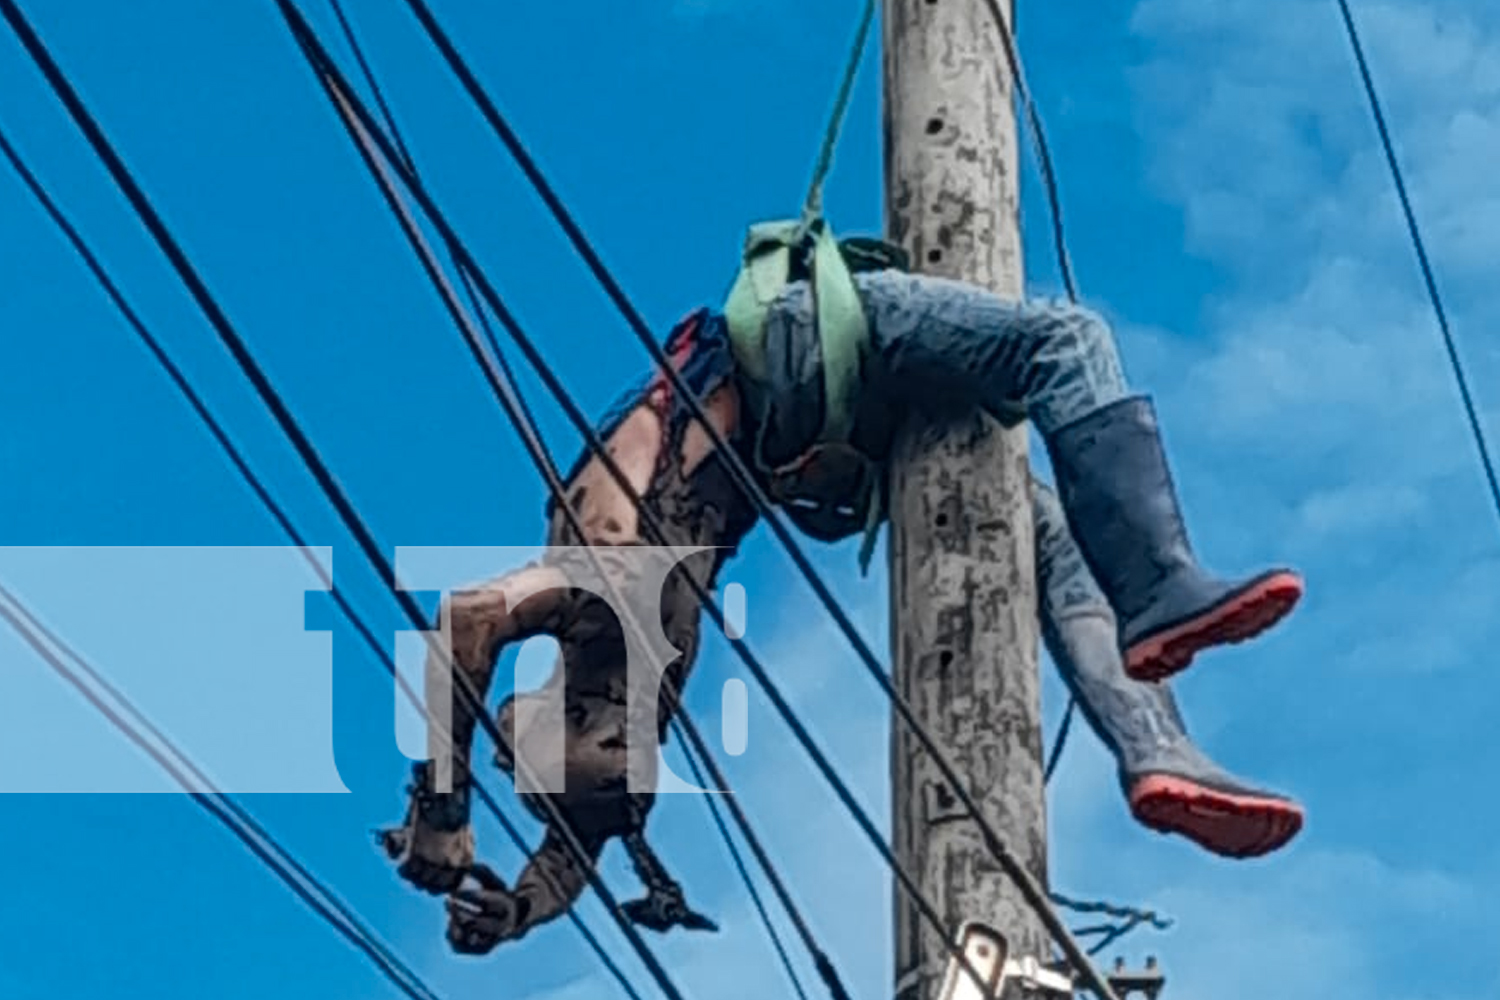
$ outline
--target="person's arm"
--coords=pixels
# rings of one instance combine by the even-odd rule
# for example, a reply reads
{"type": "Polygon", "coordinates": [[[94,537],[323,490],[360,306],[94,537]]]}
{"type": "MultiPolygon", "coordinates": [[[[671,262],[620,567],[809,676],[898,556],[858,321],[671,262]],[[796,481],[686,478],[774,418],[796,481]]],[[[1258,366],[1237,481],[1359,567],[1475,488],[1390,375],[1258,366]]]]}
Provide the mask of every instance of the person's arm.
{"type": "MultiPolygon", "coordinates": [[[[684,654],[669,671],[669,683],[680,692],[694,655],[701,608],[680,577],[688,571],[710,589],[718,568],[756,521],[750,506],[733,483],[710,435],[658,381],[643,389],[623,415],[607,427],[604,444],[632,490],[624,490],[599,457],[588,454],[575,465],[564,494],[574,517],[549,504],[549,547],[586,545],[607,547],[649,544],[716,547],[705,564],[696,559],[668,580],[662,618],[669,637],[684,654]],[[651,537],[635,507],[631,491],[640,496],[662,530],[663,538],[651,537]]],[[[565,577],[545,560],[481,586],[456,592],[444,603],[444,620],[450,631],[454,664],[483,704],[502,646],[540,633],[564,638],[587,624],[578,620],[587,606],[561,585],[565,577]]],[[[400,863],[401,876],[428,892],[448,892],[457,888],[474,861],[467,789],[475,719],[464,698],[453,699],[451,792],[438,792],[434,779],[441,776],[429,762],[419,765],[405,826],[384,836],[387,850],[400,863]]],[[[676,354],[691,374],[709,419],[723,440],[736,440],[740,407],[724,345],[718,343],[676,354]]],[[[429,657],[429,704],[446,703],[447,659],[429,657]]],[[[661,724],[665,726],[671,705],[664,703],[661,724]]],[[[607,664],[591,668],[606,673],[607,664]]]]}

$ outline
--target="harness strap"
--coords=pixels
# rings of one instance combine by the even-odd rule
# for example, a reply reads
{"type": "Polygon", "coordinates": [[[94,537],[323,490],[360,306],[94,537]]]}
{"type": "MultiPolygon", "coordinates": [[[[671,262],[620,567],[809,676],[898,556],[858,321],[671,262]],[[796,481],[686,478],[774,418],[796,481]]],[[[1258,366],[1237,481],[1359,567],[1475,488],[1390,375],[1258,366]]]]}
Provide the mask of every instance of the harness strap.
{"type": "Polygon", "coordinates": [[[853,270],[902,265],[901,251],[870,239],[840,244],[821,217],[809,216],[802,219],[755,223],[747,235],[740,271],[723,310],[732,350],[746,384],[746,401],[764,433],[768,407],[766,386],[769,376],[766,354],[767,321],[772,305],[791,281],[807,279],[813,297],[814,317],[823,366],[824,408],[822,424],[812,450],[786,467],[769,469],[758,442],[752,454],[763,475],[767,475],[778,500],[792,500],[788,513],[808,534],[831,541],[862,530],[865,535],[860,554],[861,571],[866,571],[883,514],[883,469],[853,449],[849,443],[870,335],[868,320],[853,277],[853,270]],[[850,504],[832,504],[829,496],[816,503],[795,491],[803,470],[834,449],[843,453],[844,462],[862,466],[856,483],[846,475],[837,484],[853,498],[850,504]]]}
{"type": "MultiPolygon", "coordinates": [[[[755,389],[764,386],[768,379],[766,355],[767,318],[772,305],[791,281],[808,279],[814,301],[815,321],[822,356],[825,399],[823,423],[817,438],[818,443],[845,442],[851,429],[863,362],[870,336],[868,321],[843,249],[821,218],[808,221],[779,221],[754,224],[747,235],[741,269],[723,310],[736,363],[755,389]]],[[[754,401],[756,415],[765,417],[765,395],[757,390],[754,401]]]]}

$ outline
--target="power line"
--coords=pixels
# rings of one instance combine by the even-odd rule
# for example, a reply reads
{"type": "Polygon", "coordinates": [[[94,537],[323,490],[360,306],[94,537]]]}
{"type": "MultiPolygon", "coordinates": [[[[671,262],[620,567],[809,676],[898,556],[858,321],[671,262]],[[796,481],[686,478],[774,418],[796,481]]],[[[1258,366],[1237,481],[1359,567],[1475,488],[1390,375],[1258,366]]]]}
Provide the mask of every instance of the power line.
{"type": "MultiPolygon", "coordinates": [[[[47,214],[54,222],[106,294],[213,437],[232,465],[297,549],[334,600],[338,608],[416,710],[428,716],[421,699],[398,670],[393,658],[346,597],[335,587],[331,574],[243,455],[220,422],[152,331],[146,326],[82,236],[58,206],[2,130],[0,134],[0,151],[47,214]]],[[[632,1000],[641,1000],[639,993],[584,920],[570,908],[567,916],[610,974],[632,1000]]],[[[481,800],[517,849],[526,854],[529,848],[519,829],[509,820],[491,794],[471,775],[472,783],[481,800]]]]}
{"type": "Polygon", "coordinates": [[[1023,71],[1015,37],[998,0],[985,0],[1000,39],[1016,94],[1020,99],[1037,158],[1052,223],[1052,235],[1058,270],[1070,301],[1078,302],[1078,293],[1068,251],[1059,191],[1052,160],[1042,123],[1023,71]]]}
{"type": "MultiPolygon", "coordinates": [[[[379,112],[387,134],[411,177],[421,180],[411,148],[402,135],[389,102],[340,0],[329,0],[332,9],[379,112]]],[[[744,885],[766,933],[799,998],[806,1000],[805,990],[712,795],[703,797],[718,833],[730,855],[736,872],[744,885]]],[[[489,346],[498,361],[504,364],[504,355],[468,272],[449,248],[454,268],[461,276],[473,311],[480,320],[489,346]]],[[[813,953],[823,964],[827,961],[789,895],[783,893],[783,901],[813,953]]],[[[537,437],[535,418],[527,409],[513,372],[506,366],[504,374],[531,434],[537,437]]],[[[684,754],[699,785],[707,783],[695,755],[701,751],[707,757],[707,748],[699,740],[684,747],[684,754]]],[[[736,810],[733,816],[748,840],[758,840],[743,813],[736,810]]],[[[781,881],[770,859],[758,851],[758,856],[773,881],[781,881]]],[[[577,521],[562,494],[557,492],[553,497],[572,523],[577,521]]],[[[831,984],[836,996],[847,996],[834,972],[831,984]]],[[[581,524],[571,523],[580,538],[584,537],[581,524]]],[[[674,712],[673,726],[680,731],[682,726],[674,712]]]]}
{"type": "MultiPolygon", "coordinates": [[[[181,278],[198,305],[278,423],[415,629],[436,649],[428,621],[410,593],[403,590],[388,559],[322,459],[259,366],[169,230],[19,8],[14,0],[0,0],[0,10],[120,189],[181,278]]],[[[551,796],[535,796],[577,863],[657,982],[672,1000],[684,1000],[680,991],[602,881],[574,831],[551,796]]],[[[505,743],[465,673],[452,671],[465,706],[499,746],[505,743]]],[[[518,773],[527,770],[523,759],[516,758],[518,773]]]]}
{"type": "Polygon", "coordinates": [[[390,981],[411,1000],[438,1000],[438,995],[380,939],[333,891],[286,851],[279,843],[231,798],[218,791],[205,773],[71,645],[50,629],[11,590],[0,583],[0,615],[43,660],[130,741],[155,761],[195,802],[213,816],[329,926],[369,958],[390,981]],[[86,682],[80,672],[121,707],[117,710],[86,682]]]}
{"type": "MultiPolygon", "coordinates": [[[[345,40],[369,89],[403,164],[415,177],[419,173],[409,146],[397,125],[393,112],[348,16],[340,0],[330,0],[330,5],[345,40]]],[[[469,302],[496,360],[511,383],[517,382],[487,314],[477,296],[467,271],[458,266],[456,259],[453,265],[458,272],[469,302]]],[[[523,395],[517,390],[515,394],[517,404],[530,423],[535,424],[523,395]]]]}
{"type": "MultiPolygon", "coordinates": [[[[799,1000],[807,1000],[807,996],[788,953],[775,928],[768,911],[753,881],[743,858],[711,794],[705,797],[714,824],[731,855],[732,862],[747,890],[754,908],[767,931],[776,954],[799,1000]]],[[[693,753],[685,751],[684,756],[687,761],[695,782],[701,787],[708,782],[693,753]]]]}
{"type": "Polygon", "coordinates": [[[1474,439],[1496,512],[1500,516],[1500,480],[1457,347],[1395,149],[1356,23],[1347,0],[1337,0],[1338,6],[1403,214],[1410,239],[1418,261],[1427,294],[1442,336],[1447,357],[1459,391],[1469,428],[1474,439]]]}
{"type": "MultiPolygon", "coordinates": [[[[527,445],[527,451],[549,487],[558,508],[581,539],[587,535],[567,499],[565,489],[530,417],[518,412],[516,387],[495,372],[420,233],[369,145],[374,143],[386,161],[399,165],[375,124],[353,94],[337,68],[304,21],[292,24],[294,33],[319,74],[319,78],[401,226],[508,417],[527,445]]],[[[734,797],[705,740],[681,704],[680,694],[666,683],[659,692],[674,708],[673,726],[686,735],[689,756],[695,751],[712,771],[741,830],[812,955],[820,974],[836,999],[846,1000],[848,992],[807,924],[734,797]]],[[[493,291],[463,247],[444,229],[443,234],[461,272],[472,270],[487,292],[493,291]]],[[[663,544],[660,525],[650,510],[642,507],[638,495],[631,499],[656,541],[663,544]]],[[[497,298],[490,303],[508,329],[514,330],[514,318],[497,298]]],[[[581,424],[597,454],[613,461],[586,421],[581,424]]],[[[627,602],[617,600],[615,605],[626,610],[626,625],[639,634],[639,626],[627,602]]],[[[551,368],[538,360],[538,371],[551,386],[556,380],[551,368]]],[[[575,412],[576,405],[558,383],[559,396],[575,412]]],[[[779,950],[779,942],[773,926],[768,921],[765,926],[779,950]]],[[[421,183],[412,173],[405,178],[409,186],[421,183]]],[[[613,589],[612,578],[600,567],[601,574],[613,589]]],[[[732,853],[736,853],[731,840],[725,840],[732,853]]],[[[597,554],[589,547],[589,555],[597,560],[597,554]]],[[[747,881],[752,896],[758,895],[747,881]]]]}
{"type": "MultiPolygon", "coordinates": [[[[981,810],[941,748],[921,724],[803,552],[743,462],[708,419],[704,409],[656,342],[648,326],[532,159],[528,151],[473,74],[422,0],[405,0],[482,115],[516,161],[575,248],[662,372],[681,396],[716,447],[722,451],[730,473],[765,520],[854,649],[864,665],[932,759],[985,838],[987,847],[1027,900],[1091,990],[1104,999],[1114,997],[1109,986],[1051,908],[1045,891],[1012,853],[981,810]]],[[[868,832],[883,844],[873,826],[868,832]]]]}
{"type": "MultiPolygon", "coordinates": [[[[1050,151],[1039,114],[1027,83],[1013,29],[998,0],[984,0],[1001,43],[1015,94],[1023,108],[1043,184],[1051,221],[1053,243],[1058,269],[1069,300],[1076,304],[1079,296],[1071,266],[1062,214],[1061,200],[1050,151]]],[[[1048,755],[1044,771],[1044,784],[1049,784],[1066,746],[1077,707],[1076,697],[1070,693],[1065,711],[1048,755]]]]}
{"type": "MultiPolygon", "coordinates": [[[[325,88],[338,88],[331,96],[342,113],[352,114],[358,121],[346,123],[360,143],[361,153],[375,172],[387,194],[385,174],[372,163],[372,154],[364,145],[364,138],[375,145],[384,161],[397,167],[404,183],[465,268],[469,269],[484,297],[596,455],[629,498],[649,530],[660,537],[660,524],[615,462],[586,419],[517,324],[482,271],[417,178],[405,172],[393,150],[294,6],[286,4],[288,20],[325,88]]],[[[713,597],[690,574],[685,578],[704,608],[745,663],[834,792],[929,923],[943,936],[947,949],[979,980],[983,979],[970,958],[949,940],[941,916],[895,857],[890,846],[757,659],[741,640],[732,636],[713,597]]],[[[686,731],[720,785],[727,784],[687,716],[682,717],[686,731]]],[[[814,951],[819,969],[835,996],[846,995],[825,955],[814,951]]],[[[415,230],[397,202],[394,206],[410,239],[415,230]]],[[[471,350],[492,376],[486,359],[466,333],[471,350]]],[[[431,276],[435,269],[426,255],[422,263],[431,276]]],[[[677,697],[669,686],[662,687],[663,696],[677,697]]],[[[732,811],[738,808],[732,795],[725,798],[732,811]]],[[[772,885],[782,892],[771,869],[772,885]]],[[[463,319],[455,315],[462,329],[468,330],[463,319]]],[[[747,842],[756,847],[747,830],[747,842]]]]}

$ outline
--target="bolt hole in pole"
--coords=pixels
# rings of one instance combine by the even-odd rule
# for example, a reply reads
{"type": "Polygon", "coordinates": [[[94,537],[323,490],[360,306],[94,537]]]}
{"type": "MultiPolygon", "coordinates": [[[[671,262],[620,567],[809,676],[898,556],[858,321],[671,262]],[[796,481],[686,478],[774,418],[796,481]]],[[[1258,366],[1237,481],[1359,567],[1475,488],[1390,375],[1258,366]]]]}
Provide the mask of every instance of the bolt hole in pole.
{"type": "Polygon", "coordinates": [[[943,120],[939,117],[933,117],[928,119],[925,130],[928,135],[936,135],[943,131],[944,125],[943,120]]]}

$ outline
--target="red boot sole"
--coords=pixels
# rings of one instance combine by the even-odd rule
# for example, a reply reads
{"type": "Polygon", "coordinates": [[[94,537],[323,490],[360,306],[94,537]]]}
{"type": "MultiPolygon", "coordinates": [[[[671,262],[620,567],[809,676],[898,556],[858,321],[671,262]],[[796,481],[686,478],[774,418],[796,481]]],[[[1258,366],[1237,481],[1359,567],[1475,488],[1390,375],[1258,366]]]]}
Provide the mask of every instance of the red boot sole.
{"type": "Polygon", "coordinates": [[[1133,814],[1144,825],[1159,832],[1180,834],[1212,852],[1222,856],[1241,859],[1262,856],[1281,848],[1301,830],[1304,820],[1303,810],[1295,804],[1283,800],[1252,796],[1238,796],[1214,790],[1187,780],[1165,775],[1151,775],[1136,782],[1130,792],[1130,806],[1133,814]]]}
{"type": "Polygon", "coordinates": [[[1284,618],[1297,604],[1304,592],[1303,580],[1293,572],[1278,572],[1269,575],[1228,600],[1196,617],[1136,643],[1125,652],[1125,670],[1132,678],[1143,681],[1161,681],[1186,668],[1198,652],[1209,647],[1239,643],[1258,636],[1284,618]]]}

